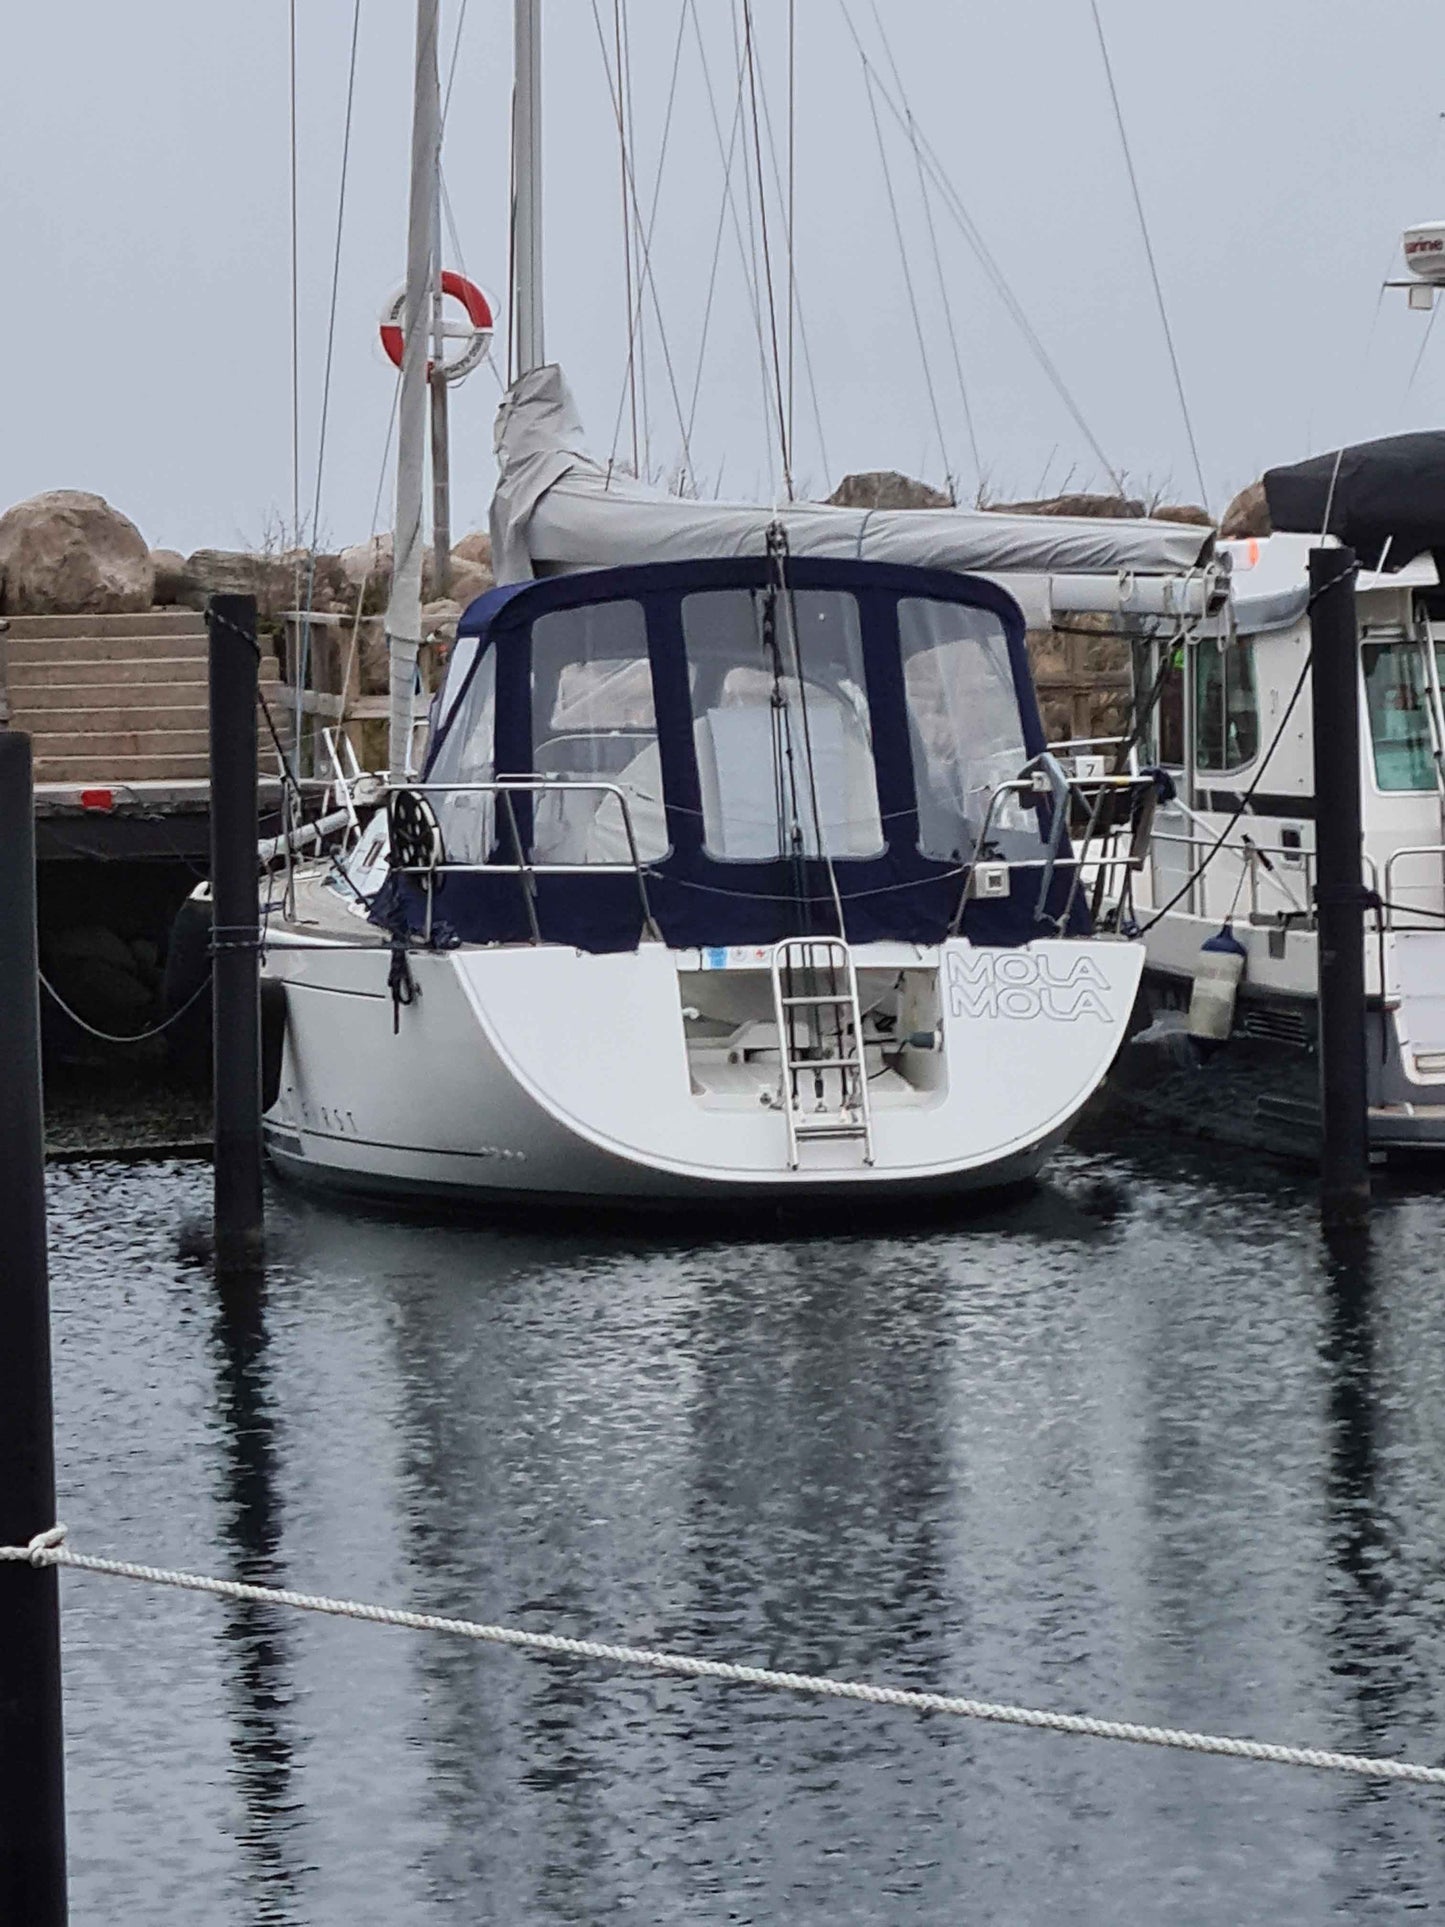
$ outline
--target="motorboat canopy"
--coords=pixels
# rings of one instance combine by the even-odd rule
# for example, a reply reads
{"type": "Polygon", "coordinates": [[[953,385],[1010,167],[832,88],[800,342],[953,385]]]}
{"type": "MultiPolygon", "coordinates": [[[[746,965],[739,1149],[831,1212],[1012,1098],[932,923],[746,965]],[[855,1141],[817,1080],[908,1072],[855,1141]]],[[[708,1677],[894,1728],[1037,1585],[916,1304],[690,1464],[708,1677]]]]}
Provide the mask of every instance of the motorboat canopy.
{"type": "Polygon", "coordinates": [[[1438,561],[1445,552],[1445,431],[1418,431],[1350,446],[1265,472],[1263,481],[1272,526],[1275,531],[1332,536],[1354,549],[1363,568],[1394,573],[1425,552],[1438,561]]]}
{"type": "Polygon", "coordinates": [[[434,812],[441,849],[431,904],[415,874],[387,885],[375,914],[472,942],[554,941],[597,952],[634,948],[650,927],[673,947],[773,944],[790,935],[843,929],[849,940],[935,943],[956,928],[977,942],[1013,944],[1088,927],[1050,800],[1018,779],[1045,746],[1017,604],[996,584],[950,572],[827,558],[774,556],[667,563],[566,574],[496,589],[469,606],[436,703],[420,790],[434,812]],[[987,859],[1006,892],[981,898],[968,888],[975,863],[987,859]]]}

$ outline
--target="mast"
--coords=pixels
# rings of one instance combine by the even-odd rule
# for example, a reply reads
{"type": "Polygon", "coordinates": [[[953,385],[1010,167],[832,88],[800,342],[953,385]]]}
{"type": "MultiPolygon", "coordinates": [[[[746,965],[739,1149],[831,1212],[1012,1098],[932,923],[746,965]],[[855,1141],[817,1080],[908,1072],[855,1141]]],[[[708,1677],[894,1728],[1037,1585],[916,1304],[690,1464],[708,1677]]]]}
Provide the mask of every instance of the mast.
{"type": "Polygon", "coordinates": [[[449,597],[451,588],[448,389],[444,361],[445,336],[442,279],[442,261],[440,154],[438,150],[437,186],[433,204],[433,250],[431,284],[431,355],[430,404],[435,595],[449,597]]]}
{"type": "Polygon", "coordinates": [[[545,364],[542,293],[542,191],[541,168],[541,0],[515,0],[514,85],[512,129],[513,215],[512,236],[512,360],[514,377],[545,364]]]}
{"type": "Polygon", "coordinates": [[[428,302],[430,297],[439,151],[438,0],[418,0],[408,227],[406,295],[403,317],[403,356],[398,415],[398,461],[392,583],[386,618],[390,668],[388,771],[398,781],[410,772],[416,669],[421,639],[424,462],[427,431],[428,302]]]}

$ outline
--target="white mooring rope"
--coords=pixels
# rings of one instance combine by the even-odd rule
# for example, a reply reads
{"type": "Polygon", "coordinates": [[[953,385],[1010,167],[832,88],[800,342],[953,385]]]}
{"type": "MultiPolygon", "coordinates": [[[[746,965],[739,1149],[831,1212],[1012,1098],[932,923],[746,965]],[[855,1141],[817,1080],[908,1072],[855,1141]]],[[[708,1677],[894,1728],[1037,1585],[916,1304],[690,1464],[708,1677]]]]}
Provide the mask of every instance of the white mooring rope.
{"type": "Polygon", "coordinates": [[[659,1673],[961,1717],[1008,1725],[1279,1765],[1302,1767],[1433,1786],[1445,1786],[1445,1768],[1316,1748],[1257,1741],[1075,1714],[1061,1713],[932,1692],[868,1684],[472,1621],[234,1581],[80,1553],[63,1543],[67,1528],[59,1523],[24,1546],[0,1546],[0,1562],[28,1563],[38,1568],[63,1567],[170,1588],[462,1638],[536,1652],[640,1668],[659,1673]]]}

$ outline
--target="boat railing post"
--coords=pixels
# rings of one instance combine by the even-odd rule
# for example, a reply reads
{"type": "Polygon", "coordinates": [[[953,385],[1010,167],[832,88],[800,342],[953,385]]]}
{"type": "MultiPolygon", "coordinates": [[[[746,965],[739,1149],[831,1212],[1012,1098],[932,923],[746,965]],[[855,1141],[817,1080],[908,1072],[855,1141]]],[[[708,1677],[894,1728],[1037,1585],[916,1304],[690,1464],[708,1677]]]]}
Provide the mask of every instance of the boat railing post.
{"type": "MultiPolygon", "coordinates": [[[[1195,817],[1197,797],[1197,640],[1191,630],[1185,635],[1182,646],[1182,718],[1184,765],[1182,775],[1185,807],[1193,831],[1198,832],[1195,817]]],[[[1188,915],[1207,914],[1207,894],[1201,902],[1201,882],[1197,875],[1191,842],[1185,908],[1188,915]]]]}
{"type": "Polygon", "coordinates": [[[1365,892],[1362,865],[1358,634],[1354,587],[1357,560],[1350,549],[1341,547],[1311,549],[1309,560],[1314,779],[1316,802],[1316,902],[1321,1116],[1321,1211],[1328,1225],[1363,1222],[1369,1209],[1368,1096],[1365,1027],[1364,930],[1365,892]]]}
{"type": "Polygon", "coordinates": [[[208,603],[213,1014],[214,1220],[216,1272],[220,1278],[254,1275],[262,1270],[264,1241],[259,986],[259,869],[257,831],[257,710],[258,656],[255,597],[215,594],[208,603]]]}
{"type": "MultiPolygon", "coordinates": [[[[0,1544],[25,1545],[55,1524],[51,1365],[45,1205],[31,740],[21,733],[0,729],[0,1094],[0,1212],[6,1243],[0,1310],[0,1544]]],[[[63,1927],[67,1918],[58,1573],[54,1567],[0,1563],[0,1920],[33,1927],[63,1927]]]]}

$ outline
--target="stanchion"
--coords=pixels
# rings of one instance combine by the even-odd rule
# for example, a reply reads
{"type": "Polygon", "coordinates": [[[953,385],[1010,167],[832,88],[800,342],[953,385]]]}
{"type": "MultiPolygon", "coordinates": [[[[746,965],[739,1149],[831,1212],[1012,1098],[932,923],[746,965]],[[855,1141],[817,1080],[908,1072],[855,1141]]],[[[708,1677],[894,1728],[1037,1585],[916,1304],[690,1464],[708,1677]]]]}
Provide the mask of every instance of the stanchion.
{"type": "Polygon", "coordinates": [[[1328,1225],[1362,1223],[1369,1213],[1368,1100],[1365,1027],[1364,920],[1360,786],[1359,655],[1354,586],[1356,559],[1351,549],[1313,548],[1309,558],[1314,777],[1316,805],[1316,905],[1321,1113],[1321,1214],[1328,1225]]]}
{"type": "Polygon", "coordinates": [[[258,656],[254,597],[216,594],[208,603],[214,1074],[214,1220],[216,1272],[223,1279],[259,1274],[264,1258],[260,1043],[257,770],[258,656]]]}
{"type": "MultiPolygon", "coordinates": [[[[35,860],[31,747],[25,735],[0,729],[0,1218],[5,1244],[0,1267],[0,1544],[23,1545],[55,1523],[55,1502],[36,929],[35,860]]],[[[34,1927],[62,1927],[67,1917],[58,1581],[56,1570],[0,1564],[0,1921],[34,1927]]]]}

